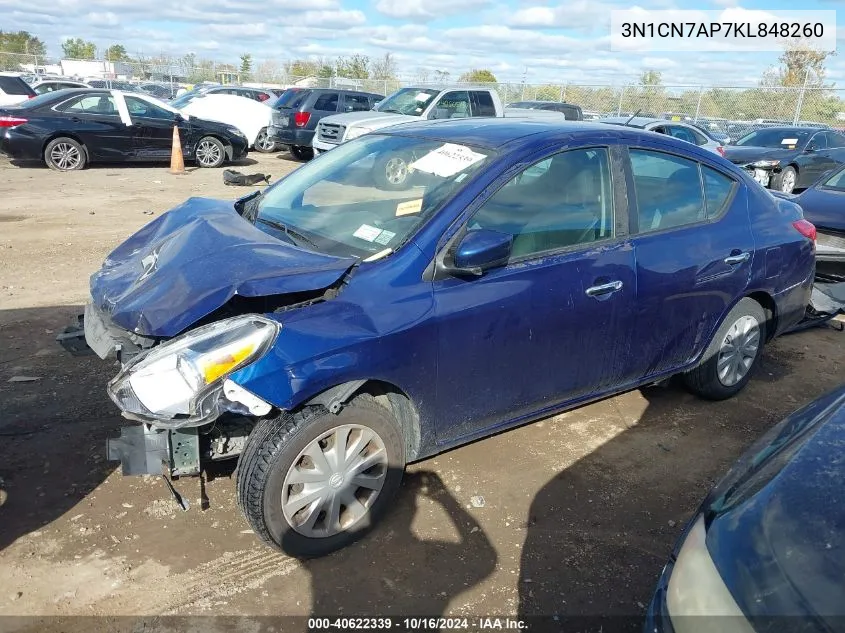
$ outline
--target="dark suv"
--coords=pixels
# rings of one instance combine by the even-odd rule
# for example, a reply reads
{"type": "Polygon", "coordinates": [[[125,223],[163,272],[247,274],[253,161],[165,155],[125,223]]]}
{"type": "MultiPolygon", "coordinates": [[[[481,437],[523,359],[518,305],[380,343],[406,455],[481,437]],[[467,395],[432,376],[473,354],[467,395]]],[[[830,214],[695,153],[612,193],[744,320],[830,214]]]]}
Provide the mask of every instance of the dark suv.
{"type": "Polygon", "coordinates": [[[308,160],[314,156],[311,144],[318,123],[323,117],[335,114],[371,110],[385,96],[372,93],[337,89],[306,89],[298,91],[282,105],[276,107],[269,133],[278,145],[288,146],[293,156],[300,160],[308,160]]]}
{"type": "Polygon", "coordinates": [[[583,115],[581,107],[576,105],[561,102],[547,101],[538,101],[522,101],[510,104],[506,107],[510,108],[540,110],[556,111],[564,114],[567,120],[583,120],[583,115]]]}

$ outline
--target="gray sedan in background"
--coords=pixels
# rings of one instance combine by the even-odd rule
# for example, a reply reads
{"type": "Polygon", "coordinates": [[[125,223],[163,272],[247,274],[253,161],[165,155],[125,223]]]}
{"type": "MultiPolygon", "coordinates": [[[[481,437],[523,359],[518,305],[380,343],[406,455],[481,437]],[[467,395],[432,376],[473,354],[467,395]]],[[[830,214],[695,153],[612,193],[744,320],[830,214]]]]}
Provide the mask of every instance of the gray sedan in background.
{"type": "Polygon", "coordinates": [[[724,156],[724,145],[701,129],[686,123],[657,118],[643,117],[610,117],[600,119],[599,122],[615,125],[626,125],[630,127],[635,127],[668,135],[694,144],[724,156]]]}

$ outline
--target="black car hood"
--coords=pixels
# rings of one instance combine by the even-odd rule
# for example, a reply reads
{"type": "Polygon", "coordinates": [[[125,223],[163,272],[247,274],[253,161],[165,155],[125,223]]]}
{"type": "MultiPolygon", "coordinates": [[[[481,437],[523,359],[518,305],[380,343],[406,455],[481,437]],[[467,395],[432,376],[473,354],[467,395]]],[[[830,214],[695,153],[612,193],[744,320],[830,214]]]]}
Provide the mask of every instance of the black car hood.
{"type": "Polygon", "coordinates": [[[760,160],[789,160],[796,156],[799,152],[794,150],[775,148],[737,146],[729,146],[725,146],[725,158],[736,164],[745,164],[760,160]]]}
{"type": "Polygon", "coordinates": [[[200,198],[192,198],[151,222],[124,242],[107,257],[101,269],[92,275],[90,285],[93,303],[118,325],[137,334],[160,337],[174,336],[224,304],[234,296],[255,297],[319,290],[334,285],[357,260],[353,258],[342,258],[300,249],[273,237],[238,215],[231,202],[200,198]]]}
{"type": "Polygon", "coordinates": [[[708,527],[707,546],[720,573],[739,605],[748,616],[765,619],[771,616],[794,615],[824,619],[832,615],[845,616],[845,465],[845,389],[841,389],[817,401],[816,419],[791,450],[787,443],[772,452],[772,456],[761,462],[758,471],[767,481],[755,492],[736,506],[718,515],[708,527]],[[778,452],[784,448],[789,452],[784,464],[766,474],[766,468],[778,460],[778,452]]]}

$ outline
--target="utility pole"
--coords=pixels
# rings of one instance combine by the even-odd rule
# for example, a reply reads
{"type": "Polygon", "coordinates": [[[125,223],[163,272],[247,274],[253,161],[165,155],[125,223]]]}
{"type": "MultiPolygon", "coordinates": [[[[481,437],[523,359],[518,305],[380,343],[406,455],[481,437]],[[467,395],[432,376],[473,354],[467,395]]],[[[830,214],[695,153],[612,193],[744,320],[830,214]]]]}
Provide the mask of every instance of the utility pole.
{"type": "Polygon", "coordinates": [[[526,80],[528,71],[528,67],[526,66],[525,65],[522,80],[522,89],[521,100],[524,101],[525,99],[526,80]]]}
{"type": "Polygon", "coordinates": [[[800,120],[800,116],[801,110],[803,106],[804,97],[808,81],[809,75],[811,68],[809,65],[806,70],[804,79],[802,87],[799,96],[793,121],[793,125],[797,125],[798,121],[800,120]]]}

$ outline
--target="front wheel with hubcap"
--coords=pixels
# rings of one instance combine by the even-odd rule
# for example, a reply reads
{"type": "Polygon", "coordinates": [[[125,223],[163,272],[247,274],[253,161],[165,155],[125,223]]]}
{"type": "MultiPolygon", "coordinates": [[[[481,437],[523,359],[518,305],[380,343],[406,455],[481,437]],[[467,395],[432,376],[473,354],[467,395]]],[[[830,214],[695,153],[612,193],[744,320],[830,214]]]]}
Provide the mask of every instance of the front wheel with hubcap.
{"type": "Polygon", "coordinates": [[[364,535],[389,506],[400,484],[405,464],[404,439],[399,425],[389,410],[366,396],[361,396],[333,415],[322,407],[311,407],[260,422],[252,432],[238,465],[237,486],[239,504],[255,533],[266,542],[290,555],[304,558],[324,555],[341,548],[364,535]]]}
{"type": "Polygon", "coordinates": [[[73,139],[65,137],[60,137],[49,142],[45,148],[44,153],[44,160],[48,167],[54,170],[61,171],[71,171],[83,169],[86,163],[86,156],[84,147],[79,143],[73,139]]]}
{"type": "Polygon", "coordinates": [[[723,400],[731,397],[740,391],[748,381],[761,355],[766,336],[766,315],[759,303],[749,298],[743,298],[728,314],[705,353],[701,364],[684,375],[685,383],[695,393],[710,400],[723,400]]]}
{"type": "Polygon", "coordinates": [[[218,138],[207,136],[200,139],[196,146],[195,153],[195,160],[200,167],[207,168],[216,168],[222,165],[225,159],[225,148],[223,144],[218,138]]]}
{"type": "Polygon", "coordinates": [[[797,171],[791,166],[783,167],[783,170],[772,178],[771,187],[773,189],[785,193],[792,193],[796,186],[797,182],[797,171]]]}
{"type": "Polygon", "coordinates": [[[264,153],[271,153],[277,150],[277,142],[271,138],[266,127],[260,130],[257,136],[253,147],[258,151],[264,153]]]}

